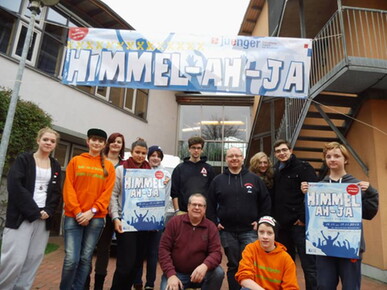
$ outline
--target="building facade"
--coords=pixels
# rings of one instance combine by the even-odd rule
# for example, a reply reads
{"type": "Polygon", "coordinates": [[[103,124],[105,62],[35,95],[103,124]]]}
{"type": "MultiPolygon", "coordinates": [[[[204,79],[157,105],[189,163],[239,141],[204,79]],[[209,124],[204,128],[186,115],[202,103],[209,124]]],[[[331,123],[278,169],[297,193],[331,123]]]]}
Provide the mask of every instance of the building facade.
{"type": "Polygon", "coordinates": [[[384,149],[387,141],[387,115],[383,112],[387,110],[387,1],[334,0],[320,1],[316,0],[280,1],[251,0],[240,29],[241,35],[308,38],[313,39],[313,52],[311,68],[309,98],[304,100],[294,99],[256,98],[253,124],[247,152],[250,157],[259,150],[273,156],[272,145],[277,138],[284,138],[290,141],[296,156],[311,163],[322,178],[327,172],[322,157],[322,150],[324,143],[335,141],[343,143],[349,148],[352,156],[347,171],[362,180],[368,181],[379,190],[379,212],[372,221],[364,221],[364,230],[367,247],[363,260],[363,274],[387,282],[387,197],[387,182],[385,178],[387,171],[387,154],[384,149]]]}

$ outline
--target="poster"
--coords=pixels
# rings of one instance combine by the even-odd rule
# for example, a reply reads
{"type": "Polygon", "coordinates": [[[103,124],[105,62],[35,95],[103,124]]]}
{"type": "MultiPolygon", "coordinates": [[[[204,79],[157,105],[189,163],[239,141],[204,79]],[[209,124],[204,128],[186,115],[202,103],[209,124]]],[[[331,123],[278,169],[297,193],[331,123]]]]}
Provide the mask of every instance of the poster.
{"type": "Polygon", "coordinates": [[[308,96],[312,43],[312,39],[268,37],[203,35],[170,33],[142,33],[137,31],[93,28],[71,27],[69,31],[64,65],[62,83],[70,85],[113,87],[124,87],[150,89],[160,89],[176,91],[209,92],[214,93],[223,92],[236,94],[304,98],[308,96]]]}
{"type": "Polygon", "coordinates": [[[359,255],[361,238],[362,216],[362,208],[361,191],[359,186],[355,184],[341,183],[309,183],[309,189],[306,198],[306,253],[316,255],[340,257],[354,259],[358,259],[359,255]]]}
{"type": "Polygon", "coordinates": [[[169,175],[168,171],[156,169],[157,170],[141,169],[124,169],[123,189],[122,198],[122,224],[124,232],[143,231],[160,230],[164,229],[166,189],[166,180],[168,179],[169,175]]]}

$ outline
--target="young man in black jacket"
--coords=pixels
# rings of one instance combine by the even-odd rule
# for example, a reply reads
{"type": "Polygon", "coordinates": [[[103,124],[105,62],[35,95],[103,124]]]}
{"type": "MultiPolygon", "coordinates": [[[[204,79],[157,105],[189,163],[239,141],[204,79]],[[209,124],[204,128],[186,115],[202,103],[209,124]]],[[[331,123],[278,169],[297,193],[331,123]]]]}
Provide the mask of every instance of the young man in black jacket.
{"type": "Polygon", "coordinates": [[[278,242],[282,243],[286,247],[288,252],[295,261],[296,251],[300,258],[302,267],[304,272],[305,281],[307,290],[317,289],[316,266],[316,260],[314,255],[307,255],[305,248],[305,212],[304,195],[301,190],[301,182],[305,181],[310,182],[314,182],[318,181],[315,171],[309,163],[299,160],[292,152],[289,142],[282,140],[277,140],[274,144],[274,153],[278,161],[274,167],[274,187],[272,199],[272,205],[273,215],[280,225],[278,236],[278,242]]]}
{"type": "Polygon", "coordinates": [[[187,212],[188,199],[192,193],[200,193],[207,197],[207,192],[211,182],[215,175],[212,166],[206,162],[208,157],[202,156],[204,146],[204,139],[195,135],[188,140],[188,144],[190,156],[183,159],[185,160],[181,163],[173,170],[172,177],[171,195],[175,212],[175,213],[182,212],[187,212]]]}
{"type": "Polygon", "coordinates": [[[261,217],[270,214],[271,204],[270,197],[266,187],[262,180],[255,174],[250,172],[243,167],[243,154],[239,148],[231,148],[227,151],[226,160],[228,167],[224,173],[215,177],[210,186],[208,200],[207,217],[216,224],[220,232],[221,242],[228,260],[228,265],[227,277],[230,290],[241,289],[235,277],[241,258],[241,254],[247,244],[257,241],[257,223],[261,217]]]}

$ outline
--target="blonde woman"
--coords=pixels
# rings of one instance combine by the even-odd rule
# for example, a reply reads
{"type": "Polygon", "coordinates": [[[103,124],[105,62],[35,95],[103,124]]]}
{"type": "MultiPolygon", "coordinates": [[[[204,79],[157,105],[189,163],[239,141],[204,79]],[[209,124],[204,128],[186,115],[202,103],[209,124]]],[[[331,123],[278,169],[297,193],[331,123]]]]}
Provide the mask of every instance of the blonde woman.
{"type": "Polygon", "coordinates": [[[36,273],[44,255],[44,251],[48,241],[51,221],[53,215],[60,202],[61,190],[60,182],[61,178],[61,166],[54,158],[50,157],[59,140],[59,133],[47,127],[40,130],[37,135],[38,148],[36,152],[20,154],[14,162],[9,172],[7,185],[8,195],[8,203],[5,228],[3,235],[0,266],[0,289],[31,289],[36,273]]]}
{"type": "Polygon", "coordinates": [[[273,187],[273,179],[274,173],[272,163],[270,159],[268,157],[264,152],[257,152],[250,160],[250,165],[249,170],[254,173],[258,175],[264,182],[269,191],[270,192],[273,187]]]}

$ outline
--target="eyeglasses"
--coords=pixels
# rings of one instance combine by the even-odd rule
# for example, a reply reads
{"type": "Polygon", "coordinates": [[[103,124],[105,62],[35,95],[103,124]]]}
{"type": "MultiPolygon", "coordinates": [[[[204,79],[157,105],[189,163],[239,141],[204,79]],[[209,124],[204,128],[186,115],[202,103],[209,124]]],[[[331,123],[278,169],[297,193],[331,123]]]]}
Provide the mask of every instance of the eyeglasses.
{"type": "Polygon", "coordinates": [[[190,149],[195,150],[202,150],[202,147],[191,146],[190,149]]]}
{"type": "Polygon", "coordinates": [[[228,155],[225,157],[230,158],[241,158],[244,156],[239,154],[238,154],[234,154],[232,155],[228,155]]]}
{"type": "Polygon", "coordinates": [[[274,151],[276,154],[280,154],[281,152],[284,153],[288,152],[290,150],[287,148],[281,148],[283,149],[278,149],[274,151]]]}
{"type": "Polygon", "coordinates": [[[194,203],[192,203],[188,204],[195,208],[197,207],[199,208],[203,208],[206,206],[204,204],[194,203]]]}

